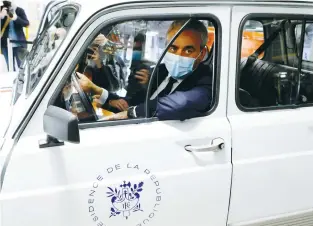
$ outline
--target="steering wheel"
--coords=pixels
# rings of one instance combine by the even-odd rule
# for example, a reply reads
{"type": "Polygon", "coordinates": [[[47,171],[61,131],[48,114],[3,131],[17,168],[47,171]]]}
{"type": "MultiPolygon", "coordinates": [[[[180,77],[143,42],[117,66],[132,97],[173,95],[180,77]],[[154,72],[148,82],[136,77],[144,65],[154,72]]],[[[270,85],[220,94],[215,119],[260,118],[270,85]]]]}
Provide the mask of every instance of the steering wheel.
{"type": "Polygon", "coordinates": [[[77,72],[73,72],[71,76],[72,80],[72,83],[77,91],[80,97],[81,103],[82,101],[83,106],[86,110],[87,116],[82,119],[84,121],[96,121],[99,119],[88,96],[86,94],[82,89],[78,81],[78,77],[76,73],[77,72]]]}
{"type": "Polygon", "coordinates": [[[258,101],[254,98],[252,96],[249,92],[241,88],[239,90],[239,97],[241,105],[245,106],[246,107],[257,107],[259,105],[258,101]]]}

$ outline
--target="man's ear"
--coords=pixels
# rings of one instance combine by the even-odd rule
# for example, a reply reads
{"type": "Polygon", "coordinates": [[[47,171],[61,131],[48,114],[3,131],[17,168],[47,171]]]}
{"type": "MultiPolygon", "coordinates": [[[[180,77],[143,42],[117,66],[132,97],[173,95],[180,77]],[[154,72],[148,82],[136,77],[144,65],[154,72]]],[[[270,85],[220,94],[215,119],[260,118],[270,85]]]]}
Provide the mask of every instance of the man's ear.
{"type": "Polygon", "coordinates": [[[205,56],[206,56],[206,55],[208,51],[208,47],[206,46],[202,49],[200,57],[201,61],[203,61],[205,56]]]}
{"type": "Polygon", "coordinates": [[[204,58],[206,55],[207,51],[207,47],[204,47],[201,51],[200,55],[199,56],[196,60],[195,65],[194,63],[193,69],[196,69],[199,65],[204,59],[204,58]]]}
{"type": "Polygon", "coordinates": [[[197,65],[201,63],[204,59],[208,50],[206,46],[201,50],[199,57],[198,56],[196,63],[197,61],[197,65]]]}

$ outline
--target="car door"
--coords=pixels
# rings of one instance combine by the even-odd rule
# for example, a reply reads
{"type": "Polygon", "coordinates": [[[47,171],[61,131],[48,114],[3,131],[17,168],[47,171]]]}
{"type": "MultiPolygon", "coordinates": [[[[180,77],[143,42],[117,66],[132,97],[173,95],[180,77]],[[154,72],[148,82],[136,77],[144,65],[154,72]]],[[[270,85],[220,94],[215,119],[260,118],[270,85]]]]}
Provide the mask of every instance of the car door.
{"type": "MultiPolygon", "coordinates": [[[[312,213],[313,197],[312,193],[313,185],[310,179],[313,169],[312,162],[313,158],[312,129],[313,124],[312,117],[313,110],[311,105],[293,104],[274,105],[267,107],[252,107],[248,108],[242,107],[238,97],[230,95],[239,92],[235,90],[239,87],[240,55],[238,54],[244,46],[241,46],[242,29],[247,20],[259,20],[263,17],[267,18],[265,24],[275,30],[275,22],[285,18],[289,24],[292,20],[303,19],[303,13],[310,19],[312,14],[312,5],[281,5],[265,3],[261,6],[237,6],[233,8],[232,21],[231,59],[229,81],[228,117],[232,126],[233,150],[233,174],[232,193],[228,225],[312,225],[312,213]]],[[[272,80],[277,72],[289,76],[291,70],[297,73],[299,65],[284,67],[284,61],[277,62],[267,60],[287,56],[282,54],[278,47],[283,36],[277,36],[268,47],[269,52],[265,51],[265,56],[251,65],[255,69],[249,74],[240,75],[242,77],[259,79],[258,85],[266,87],[272,80]],[[267,80],[262,83],[263,76],[267,76],[267,80]],[[273,54],[269,58],[265,57],[273,54]]],[[[286,46],[288,50],[288,59],[297,55],[292,52],[292,46],[289,42],[286,46]]],[[[270,96],[271,88],[266,92],[257,93],[259,97],[270,96]]],[[[287,35],[287,40],[293,40],[287,35]]]]}
{"type": "MultiPolygon", "coordinates": [[[[201,226],[212,225],[217,226],[226,224],[227,220],[230,192],[232,167],[231,160],[231,129],[226,115],[227,93],[227,67],[222,67],[221,62],[227,66],[229,38],[228,33],[230,21],[230,7],[214,5],[192,6],[187,4],[178,6],[158,3],[158,8],[154,8],[155,4],[137,4],[118,6],[104,10],[85,24],[61,60],[55,78],[51,77],[52,84],[34,106],[34,113],[29,121],[15,134],[19,134],[4,172],[4,181],[1,196],[2,226],[33,225],[85,225],[95,226],[110,225],[176,225],[185,226],[194,225],[201,226]],[[215,56],[216,72],[215,106],[207,116],[183,121],[158,121],[154,119],[146,119],[126,122],[94,123],[80,126],[80,144],[67,143],[63,146],[40,149],[38,143],[40,139],[44,139],[46,135],[43,130],[43,116],[49,102],[62,79],[67,74],[79,50],[93,30],[98,26],[112,20],[122,20],[126,18],[134,18],[180,16],[205,15],[218,19],[219,30],[224,32],[218,36],[217,55],[215,56]],[[130,196],[130,190],[135,191],[135,196],[130,202],[115,200],[123,194],[130,196]],[[222,139],[224,144],[221,150],[217,148],[210,150],[210,146],[215,145],[216,139],[222,139]],[[188,152],[184,149],[189,144],[195,151],[188,152]],[[184,12],[188,9],[188,15],[184,12]]],[[[85,19],[89,18],[85,11],[85,19]]]]}

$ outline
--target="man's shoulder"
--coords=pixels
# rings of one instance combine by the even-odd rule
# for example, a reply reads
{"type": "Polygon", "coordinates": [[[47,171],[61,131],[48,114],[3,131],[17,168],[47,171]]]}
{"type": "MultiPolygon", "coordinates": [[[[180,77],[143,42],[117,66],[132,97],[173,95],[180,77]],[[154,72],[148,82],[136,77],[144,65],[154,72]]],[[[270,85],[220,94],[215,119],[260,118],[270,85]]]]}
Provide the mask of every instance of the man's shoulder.
{"type": "Polygon", "coordinates": [[[16,7],[16,9],[14,10],[19,11],[24,11],[24,9],[20,7],[16,7]]]}
{"type": "Polygon", "coordinates": [[[15,11],[17,15],[18,14],[25,14],[25,10],[24,9],[20,7],[16,7],[15,11]]]}
{"type": "Polygon", "coordinates": [[[212,67],[209,65],[202,63],[198,66],[198,67],[186,80],[187,85],[189,84],[190,86],[205,85],[211,85],[212,83],[212,67]]]}
{"type": "Polygon", "coordinates": [[[198,72],[200,76],[207,76],[211,77],[212,75],[212,66],[211,64],[201,63],[197,69],[196,72],[197,70],[197,74],[198,72]]]}

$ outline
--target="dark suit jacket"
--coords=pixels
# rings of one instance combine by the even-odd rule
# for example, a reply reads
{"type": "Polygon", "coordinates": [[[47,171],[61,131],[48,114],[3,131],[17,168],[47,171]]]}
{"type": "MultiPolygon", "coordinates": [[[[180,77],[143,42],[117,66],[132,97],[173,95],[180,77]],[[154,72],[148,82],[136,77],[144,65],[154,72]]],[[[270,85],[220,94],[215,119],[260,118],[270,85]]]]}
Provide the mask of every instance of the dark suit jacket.
{"type": "MultiPolygon", "coordinates": [[[[17,19],[14,21],[13,22],[17,36],[18,40],[21,41],[26,41],[25,35],[23,29],[23,27],[25,27],[29,25],[29,22],[26,15],[24,10],[22,8],[18,7],[17,7],[15,12],[17,16],[17,19]]],[[[8,25],[1,39],[1,46],[2,48],[6,48],[7,46],[7,40],[9,33],[9,25],[8,25]]],[[[1,28],[2,28],[7,18],[6,16],[5,18],[1,19],[1,28]]],[[[25,46],[25,49],[27,45],[26,44],[22,44],[24,48],[25,46]]]]}
{"type": "MultiPolygon", "coordinates": [[[[149,110],[149,117],[155,116],[162,120],[183,120],[192,118],[202,116],[209,110],[212,102],[212,65],[210,64],[201,63],[196,70],[183,81],[180,84],[173,93],[162,96],[148,102],[149,110]]],[[[137,94],[134,96],[124,98],[130,106],[137,106],[136,111],[137,117],[145,117],[145,104],[146,90],[144,89],[135,93],[137,94]]],[[[162,82],[167,76],[168,72],[164,64],[159,65],[158,79],[153,81],[150,97],[154,93],[162,82]]],[[[116,95],[110,94],[108,99],[121,99],[116,95]]]]}
{"type": "MultiPolygon", "coordinates": [[[[155,99],[153,100],[149,100],[148,107],[149,105],[149,117],[155,116],[162,120],[183,120],[201,116],[208,111],[211,105],[212,99],[212,75],[211,66],[201,63],[195,71],[181,82],[174,92],[155,99]]],[[[159,65],[158,82],[154,81],[151,95],[154,93],[162,82],[167,76],[168,72],[164,64],[159,65]]],[[[137,104],[136,113],[138,117],[145,117],[145,105],[144,100],[138,106],[137,104]]]]}

